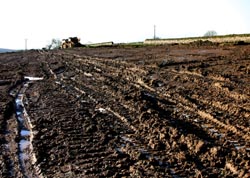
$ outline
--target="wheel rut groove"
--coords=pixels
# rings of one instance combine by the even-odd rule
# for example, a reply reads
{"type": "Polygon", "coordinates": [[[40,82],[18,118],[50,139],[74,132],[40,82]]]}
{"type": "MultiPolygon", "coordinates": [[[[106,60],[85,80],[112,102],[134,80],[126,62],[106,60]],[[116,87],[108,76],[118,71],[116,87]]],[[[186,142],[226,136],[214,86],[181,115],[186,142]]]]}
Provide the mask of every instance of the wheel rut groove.
{"type": "Polygon", "coordinates": [[[141,47],[78,48],[52,51],[34,50],[0,55],[0,94],[0,141],[0,177],[246,177],[250,176],[250,137],[249,133],[250,119],[249,101],[250,95],[249,66],[250,46],[205,46],[190,45],[147,46],[141,47]],[[26,161],[20,161],[20,153],[31,155],[26,161]],[[28,76],[40,76],[44,80],[36,81],[28,76]]]}

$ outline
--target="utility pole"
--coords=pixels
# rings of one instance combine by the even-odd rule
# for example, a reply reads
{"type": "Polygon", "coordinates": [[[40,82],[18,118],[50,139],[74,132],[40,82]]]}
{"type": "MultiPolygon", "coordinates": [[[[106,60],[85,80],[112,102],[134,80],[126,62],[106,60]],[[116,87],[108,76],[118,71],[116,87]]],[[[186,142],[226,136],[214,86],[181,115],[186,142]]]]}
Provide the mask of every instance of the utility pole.
{"type": "Polygon", "coordinates": [[[25,50],[27,50],[27,45],[28,39],[26,37],[25,42],[25,50]]]}
{"type": "Polygon", "coordinates": [[[154,25],[154,39],[156,39],[156,25],[154,25]]]}

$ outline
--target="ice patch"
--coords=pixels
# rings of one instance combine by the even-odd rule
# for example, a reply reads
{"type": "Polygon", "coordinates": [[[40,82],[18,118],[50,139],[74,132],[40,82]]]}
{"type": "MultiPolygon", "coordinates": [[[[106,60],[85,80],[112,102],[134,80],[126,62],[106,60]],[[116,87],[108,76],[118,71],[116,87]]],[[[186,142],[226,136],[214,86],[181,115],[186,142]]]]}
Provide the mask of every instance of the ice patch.
{"type": "Polygon", "coordinates": [[[131,139],[124,136],[120,137],[125,141],[131,142],[132,144],[132,140],[131,139]]]}
{"type": "Polygon", "coordinates": [[[88,77],[92,77],[93,75],[90,73],[84,72],[84,75],[88,77]]]}
{"type": "Polygon", "coordinates": [[[245,148],[245,146],[235,145],[235,148],[238,150],[245,148]]]}
{"type": "Polygon", "coordinates": [[[144,95],[150,97],[151,98],[155,98],[155,96],[147,92],[144,92],[144,95]]]}
{"type": "MultiPolygon", "coordinates": [[[[18,111],[16,112],[17,116],[19,116],[23,113],[18,111]]],[[[20,118],[22,117],[17,117],[20,118]]]]}
{"type": "Polygon", "coordinates": [[[29,156],[25,153],[20,153],[19,156],[22,161],[24,160],[28,160],[29,158],[29,156]]]}
{"type": "Polygon", "coordinates": [[[33,77],[25,76],[24,79],[27,79],[32,81],[43,80],[43,78],[41,77],[33,77]]]}
{"type": "Polygon", "coordinates": [[[189,115],[184,113],[185,114],[182,114],[183,117],[188,118],[189,118],[189,115]]]}
{"type": "Polygon", "coordinates": [[[22,152],[30,146],[30,142],[26,140],[22,139],[23,140],[20,140],[19,144],[20,148],[20,152],[21,150],[22,152]]]}
{"type": "Polygon", "coordinates": [[[104,108],[100,108],[96,110],[100,112],[102,113],[106,113],[106,110],[104,108]]]}
{"type": "MultiPolygon", "coordinates": [[[[33,134],[32,130],[33,126],[32,125],[29,117],[24,105],[23,101],[25,96],[25,92],[28,87],[30,82],[33,81],[39,80],[43,80],[43,78],[35,77],[23,77],[28,80],[30,81],[24,81],[22,87],[19,91],[15,90],[10,91],[10,94],[16,97],[15,102],[15,109],[16,117],[18,121],[19,128],[21,129],[19,133],[21,137],[24,137],[28,139],[21,139],[18,144],[18,158],[20,162],[22,171],[24,175],[24,177],[30,177],[32,176],[27,176],[31,173],[28,165],[34,165],[36,162],[36,158],[34,153],[33,152],[33,147],[32,143],[33,139],[33,134]]],[[[40,168],[37,166],[35,166],[35,170],[31,172],[33,173],[32,174],[40,175],[40,168]]],[[[43,177],[41,176],[34,176],[37,177],[43,177]]]]}
{"type": "Polygon", "coordinates": [[[137,149],[142,153],[147,154],[148,154],[148,151],[142,148],[137,149]]]}
{"type": "Polygon", "coordinates": [[[225,134],[215,133],[215,136],[223,138],[221,137],[225,137],[225,134]]]}
{"type": "Polygon", "coordinates": [[[227,140],[231,143],[238,143],[238,141],[232,140],[227,140]]]}
{"type": "Polygon", "coordinates": [[[16,104],[17,105],[22,105],[22,100],[18,98],[15,100],[16,104]]]}
{"type": "Polygon", "coordinates": [[[19,93],[17,97],[17,98],[21,97],[20,98],[24,97],[22,96],[24,95],[19,93]]]}
{"type": "Polygon", "coordinates": [[[209,129],[209,131],[213,133],[216,133],[219,132],[215,129],[209,129]]]}
{"type": "MultiPolygon", "coordinates": [[[[23,122],[24,120],[20,115],[22,114],[20,114],[17,118],[19,122],[23,122]]],[[[18,116],[18,113],[17,114],[18,116]]]]}
{"type": "Polygon", "coordinates": [[[119,148],[115,148],[115,150],[121,154],[123,154],[122,150],[119,148]]]}
{"type": "Polygon", "coordinates": [[[30,135],[30,131],[26,130],[21,130],[21,136],[29,136],[30,135]]]}

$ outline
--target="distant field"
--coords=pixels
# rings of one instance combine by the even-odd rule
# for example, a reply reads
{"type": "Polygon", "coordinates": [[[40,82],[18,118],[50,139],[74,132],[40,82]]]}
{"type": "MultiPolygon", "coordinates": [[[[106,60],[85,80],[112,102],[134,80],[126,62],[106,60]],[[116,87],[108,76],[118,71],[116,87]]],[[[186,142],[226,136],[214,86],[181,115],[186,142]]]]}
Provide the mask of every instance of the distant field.
{"type": "Polygon", "coordinates": [[[0,53],[11,52],[16,51],[14,50],[8,49],[0,48],[0,53]]]}
{"type": "Polygon", "coordinates": [[[207,37],[197,37],[179,38],[159,39],[146,39],[144,42],[144,44],[164,44],[181,43],[190,43],[196,41],[202,40],[203,41],[210,41],[216,43],[232,43],[236,42],[243,41],[247,43],[249,43],[250,41],[250,34],[234,34],[230,35],[219,36],[207,37]]]}

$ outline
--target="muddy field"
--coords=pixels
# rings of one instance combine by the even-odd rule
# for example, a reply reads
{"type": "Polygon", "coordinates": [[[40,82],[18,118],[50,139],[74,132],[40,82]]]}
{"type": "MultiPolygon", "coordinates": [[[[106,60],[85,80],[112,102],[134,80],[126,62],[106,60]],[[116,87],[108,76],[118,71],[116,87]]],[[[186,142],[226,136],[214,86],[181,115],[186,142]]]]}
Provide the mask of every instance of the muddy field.
{"type": "Polygon", "coordinates": [[[250,177],[250,45],[237,46],[233,45],[169,45],[165,46],[81,48],[50,51],[38,51],[34,50],[23,52],[0,54],[0,177],[178,177],[250,177]]]}

